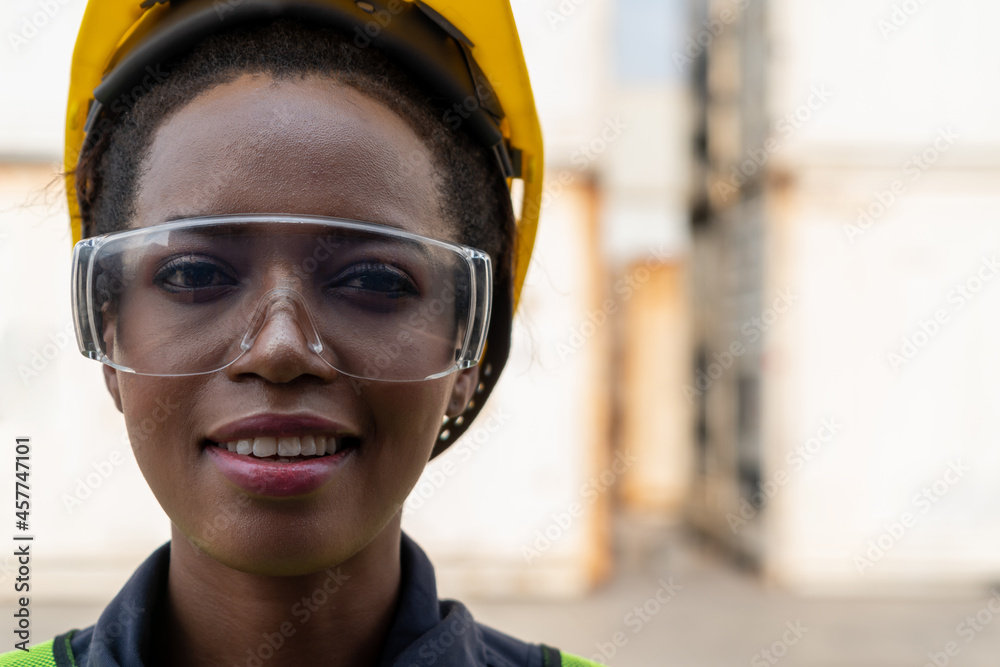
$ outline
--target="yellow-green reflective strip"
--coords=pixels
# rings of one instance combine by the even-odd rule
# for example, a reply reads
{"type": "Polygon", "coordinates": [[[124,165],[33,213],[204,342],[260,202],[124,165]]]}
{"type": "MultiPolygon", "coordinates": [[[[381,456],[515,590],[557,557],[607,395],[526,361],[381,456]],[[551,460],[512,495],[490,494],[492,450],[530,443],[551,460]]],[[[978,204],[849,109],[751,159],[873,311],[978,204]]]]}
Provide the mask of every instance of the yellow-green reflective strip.
{"type": "Polygon", "coordinates": [[[570,654],[564,652],[560,652],[561,656],[561,667],[603,667],[598,663],[570,654]]]}
{"type": "Polygon", "coordinates": [[[53,640],[49,640],[32,646],[27,652],[18,650],[13,651],[0,655],[0,667],[55,667],[57,665],[53,651],[53,640]]]}

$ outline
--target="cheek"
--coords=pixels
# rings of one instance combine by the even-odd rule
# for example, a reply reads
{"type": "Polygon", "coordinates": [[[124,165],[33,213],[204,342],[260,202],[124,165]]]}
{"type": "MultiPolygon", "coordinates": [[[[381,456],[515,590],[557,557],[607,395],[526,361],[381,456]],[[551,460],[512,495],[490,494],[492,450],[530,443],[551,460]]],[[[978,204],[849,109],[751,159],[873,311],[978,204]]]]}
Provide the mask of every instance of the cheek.
{"type": "Polygon", "coordinates": [[[408,477],[415,484],[436,442],[450,395],[452,381],[448,377],[435,380],[412,383],[373,383],[362,392],[362,398],[371,412],[373,441],[370,445],[383,461],[383,471],[391,467],[395,476],[402,474],[408,477]]]}
{"type": "Polygon", "coordinates": [[[431,435],[435,437],[441,424],[450,394],[450,382],[445,378],[432,381],[409,383],[384,383],[375,391],[370,392],[365,401],[372,411],[377,431],[387,427],[393,431],[409,431],[415,434],[431,435]]]}
{"type": "Polygon", "coordinates": [[[130,441],[140,468],[152,487],[156,479],[165,477],[178,467],[167,464],[196,453],[196,442],[188,419],[198,395],[189,378],[161,378],[119,373],[119,384],[123,412],[130,441]]]}

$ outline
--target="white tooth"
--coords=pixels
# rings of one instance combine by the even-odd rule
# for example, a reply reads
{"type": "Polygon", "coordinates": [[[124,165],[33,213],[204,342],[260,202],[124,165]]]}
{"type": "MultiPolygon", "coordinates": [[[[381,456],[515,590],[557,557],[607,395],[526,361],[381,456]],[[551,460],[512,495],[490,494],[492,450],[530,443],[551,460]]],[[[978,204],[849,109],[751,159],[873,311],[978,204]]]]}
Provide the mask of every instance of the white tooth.
{"type": "Polygon", "coordinates": [[[279,456],[288,457],[299,456],[301,449],[301,440],[297,437],[280,437],[277,442],[277,452],[279,456]]]}
{"type": "Polygon", "coordinates": [[[232,442],[225,443],[225,447],[231,452],[236,452],[237,450],[237,442],[235,441],[230,441],[232,442]]]}
{"type": "Polygon", "coordinates": [[[310,435],[307,435],[300,438],[301,445],[300,448],[300,454],[306,456],[311,456],[316,454],[316,442],[314,436],[310,435]]]}
{"type": "Polygon", "coordinates": [[[315,436],[316,448],[316,454],[321,456],[326,454],[327,448],[327,440],[326,436],[315,436]]]}
{"type": "Polygon", "coordinates": [[[250,439],[239,439],[236,444],[236,452],[241,455],[251,455],[253,451],[253,441],[250,439]]]}
{"type": "Polygon", "coordinates": [[[256,437],[253,442],[253,454],[257,457],[266,457],[274,455],[277,453],[277,439],[274,437],[256,437]]]}

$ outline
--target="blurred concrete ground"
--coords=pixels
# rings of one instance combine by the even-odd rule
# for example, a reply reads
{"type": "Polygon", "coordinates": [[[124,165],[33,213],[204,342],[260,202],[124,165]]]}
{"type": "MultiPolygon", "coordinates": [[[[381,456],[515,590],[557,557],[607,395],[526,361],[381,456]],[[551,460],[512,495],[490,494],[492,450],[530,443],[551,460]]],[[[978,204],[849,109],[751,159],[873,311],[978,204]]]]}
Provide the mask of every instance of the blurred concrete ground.
{"type": "MultiPolygon", "coordinates": [[[[584,601],[560,603],[502,603],[471,599],[464,600],[478,620],[522,639],[546,643],[589,658],[601,658],[601,650],[614,656],[602,660],[613,667],[703,667],[784,665],[810,667],[921,667],[925,666],[994,667],[1000,662],[1000,622],[988,608],[989,590],[975,598],[884,600],[801,599],[782,591],[768,589],[713,549],[682,530],[648,521],[620,518],[617,525],[619,551],[615,578],[584,601]],[[665,585],[675,585],[673,598],[665,585]],[[636,614],[635,606],[646,607],[636,614]]],[[[96,607],[35,605],[33,640],[40,641],[72,627],[84,627],[94,621],[101,610],[96,607]]]]}
{"type": "Polygon", "coordinates": [[[680,529],[632,519],[619,519],[617,543],[621,546],[615,579],[584,601],[561,604],[505,604],[465,600],[478,620],[520,638],[546,643],[591,659],[601,659],[601,649],[611,654],[615,632],[621,632],[614,656],[602,661],[614,667],[704,667],[781,665],[811,667],[946,667],[994,667],[1000,663],[1000,617],[986,607],[992,596],[989,590],[974,598],[885,600],[798,599],[787,592],[769,589],[714,550],[680,529]],[[667,604],[650,603],[663,581],[669,582],[683,586],[667,604]],[[787,633],[794,645],[774,646],[790,628],[798,623],[800,637],[787,633]],[[657,614],[644,620],[634,614],[634,607],[646,605],[657,614]],[[945,652],[947,643],[954,642],[951,657],[945,652]],[[980,620],[965,621],[981,613],[980,620]]]}

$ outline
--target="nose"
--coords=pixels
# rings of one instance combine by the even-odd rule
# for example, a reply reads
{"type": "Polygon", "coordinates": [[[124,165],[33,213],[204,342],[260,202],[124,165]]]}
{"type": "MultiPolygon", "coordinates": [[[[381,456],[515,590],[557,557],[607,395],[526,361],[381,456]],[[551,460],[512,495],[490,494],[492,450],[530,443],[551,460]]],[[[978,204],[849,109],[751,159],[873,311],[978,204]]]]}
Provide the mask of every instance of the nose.
{"type": "Polygon", "coordinates": [[[326,379],[333,379],[338,373],[321,355],[324,349],[323,345],[302,296],[292,289],[278,288],[270,291],[264,295],[240,344],[243,354],[227,368],[231,376],[243,374],[254,374],[275,383],[286,383],[302,375],[312,375],[326,379]]]}

